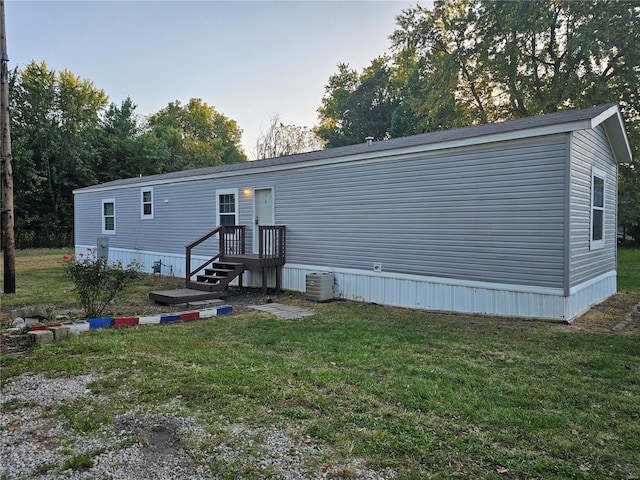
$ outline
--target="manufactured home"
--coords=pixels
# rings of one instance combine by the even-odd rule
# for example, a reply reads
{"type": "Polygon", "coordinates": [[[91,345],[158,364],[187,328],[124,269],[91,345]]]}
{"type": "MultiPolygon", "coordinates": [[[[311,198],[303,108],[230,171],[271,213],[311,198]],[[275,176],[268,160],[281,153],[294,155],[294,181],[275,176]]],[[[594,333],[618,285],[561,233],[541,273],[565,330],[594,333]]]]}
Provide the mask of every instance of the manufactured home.
{"type": "Polygon", "coordinates": [[[258,286],[266,283],[289,290],[306,291],[311,275],[332,275],[332,297],[413,308],[569,321],[616,292],[616,232],[618,164],[631,161],[631,151],[618,105],[605,105],[591,108],[356,145],[277,158],[109,182],[75,191],[75,252],[96,248],[111,260],[141,261],[147,270],[184,277],[189,291],[203,284],[219,284],[219,271],[226,269],[244,285],[258,286]]]}

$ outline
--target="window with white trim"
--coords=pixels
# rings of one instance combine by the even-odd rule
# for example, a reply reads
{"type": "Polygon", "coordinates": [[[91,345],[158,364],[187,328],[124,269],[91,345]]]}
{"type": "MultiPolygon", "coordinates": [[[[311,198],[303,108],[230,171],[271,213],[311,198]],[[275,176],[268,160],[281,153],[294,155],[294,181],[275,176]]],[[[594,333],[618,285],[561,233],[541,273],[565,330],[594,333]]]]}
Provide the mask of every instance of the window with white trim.
{"type": "Polygon", "coordinates": [[[102,234],[116,234],[116,218],[115,199],[106,199],[102,201],[102,234]]]}
{"type": "Polygon", "coordinates": [[[153,188],[145,188],[141,190],[141,219],[153,219],[154,217],[153,191],[153,188]]]}
{"type": "Polygon", "coordinates": [[[238,189],[229,189],[227,190],[216,190],[216,219],[217,225],[237,225],[238,201],[238,189]]]}
{"type": "Polygon", "coordinates": [[[602,171],[594,167],[592,168],[591,183],[591,199],[590,244],[590,250],[604,248],[605,207],[605,196],[606,174],[602,171]]]}

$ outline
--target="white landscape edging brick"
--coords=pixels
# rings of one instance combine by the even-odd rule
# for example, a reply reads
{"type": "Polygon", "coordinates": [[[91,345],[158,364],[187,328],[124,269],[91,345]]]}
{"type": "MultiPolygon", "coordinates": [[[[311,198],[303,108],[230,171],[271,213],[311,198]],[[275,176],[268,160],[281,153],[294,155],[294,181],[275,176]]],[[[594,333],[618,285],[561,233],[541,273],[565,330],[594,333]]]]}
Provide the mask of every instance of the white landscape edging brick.
{"type": "Polygon", "coordinates": [[[65,324],[64,326],[69,328],[70,332],[77,335],[90,329],[90,326],[88,322],[83,322],[81,323],[65,324]]]}
{"type": "Polygon", "coordinates": [[[160,324],[161,316],[159,315],[155,315],[157,316],[151,316],[139,317],[139,325],[158,324],[160,324]]]}

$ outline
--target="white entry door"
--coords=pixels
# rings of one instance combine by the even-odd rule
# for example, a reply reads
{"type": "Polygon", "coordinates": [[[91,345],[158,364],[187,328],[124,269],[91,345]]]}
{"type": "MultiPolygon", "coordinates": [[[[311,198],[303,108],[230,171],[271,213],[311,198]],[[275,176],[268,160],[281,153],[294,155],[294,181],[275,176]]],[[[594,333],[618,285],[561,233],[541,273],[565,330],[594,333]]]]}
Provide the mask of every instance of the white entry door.
{"type": "Polygon", "coordinates": [[[262,189],[254,189],[254,211],[255,215],[253,237],[253,247],[254,253],[258,253],[259,244],[258,235],[258,226],[263,226],[274,225],[274,214],[273,191],[271,188],[266,188],[262,189]]]}

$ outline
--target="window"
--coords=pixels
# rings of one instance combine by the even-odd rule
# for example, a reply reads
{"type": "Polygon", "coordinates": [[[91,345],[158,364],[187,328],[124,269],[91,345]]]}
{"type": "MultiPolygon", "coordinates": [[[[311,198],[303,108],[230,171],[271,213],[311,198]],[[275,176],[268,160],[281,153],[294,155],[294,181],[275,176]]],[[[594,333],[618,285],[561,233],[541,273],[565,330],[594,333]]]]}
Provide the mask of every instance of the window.
{"type": "Polygon", "coordinates": [[[217,190],[217,225],[237,225],[237,213],[238,209],[237,200],[237,190],[217,190]]]}
{"type": "Polygon", "coordinates": [[[594,167],[592,171],[591,192],[591,228],[590,249],[599,249],[604,247],[604,229],[605,219],[604,215],[605,207],[605,186],[606,174],[594,167]]]}
{"type": "Polygon", "coordinates": [[[153,188],[147,188],[141,190],[141,219],[154,219],[153,202],[153,188]]]}
{"type": "Polygon", "coordinates": [[[115,199],[102,200],[102,234],[115,234],[116,230],[116,223],[115,202],[115,199]]]}

